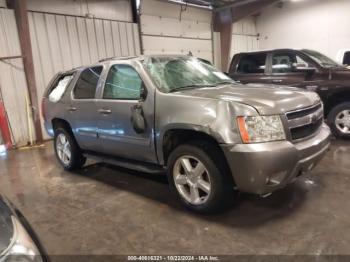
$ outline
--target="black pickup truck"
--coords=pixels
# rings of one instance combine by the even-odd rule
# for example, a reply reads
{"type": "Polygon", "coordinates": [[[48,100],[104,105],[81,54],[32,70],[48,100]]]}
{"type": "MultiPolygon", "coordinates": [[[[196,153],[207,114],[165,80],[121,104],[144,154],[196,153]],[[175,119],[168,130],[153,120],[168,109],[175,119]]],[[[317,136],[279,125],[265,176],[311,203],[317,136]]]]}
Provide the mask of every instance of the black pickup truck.
{"type": "Polygon", "coordinates": [[[318,52],[310,50],[279,49],[273,50],[235,54],[232,60],[229,71],[229,76],[235,80],[244,83],[258,83],[283,85],[299,87],[317,92],[323,101],[325,116],[330,127],[335,137],[350,138],[350,70],[341,65],[324,55],[318,52]]]}

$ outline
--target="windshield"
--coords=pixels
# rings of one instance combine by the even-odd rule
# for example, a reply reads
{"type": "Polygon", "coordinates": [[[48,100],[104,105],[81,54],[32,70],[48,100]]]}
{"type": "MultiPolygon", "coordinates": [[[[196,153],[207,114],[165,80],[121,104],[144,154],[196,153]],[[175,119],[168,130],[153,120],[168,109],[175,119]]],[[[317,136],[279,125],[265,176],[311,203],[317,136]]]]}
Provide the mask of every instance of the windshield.
{"type": "Polygon", "coordinates": [[[172,92],[179,91],[184,89],[217,86],[221,84],[228,84],[235,83],[233,80],[215,68],[211,65],[193,57],[152,57],[144,59],[143,64],[157,85],[159,89],[165,92],[172,92]]]}
{"type": "Polygon", "coordinates": [[[316,51],[308,50],[302,50],[302,52],[309,56],[319,64],[323,67],[326,68],[342,67],[342,66],[330,58],[316,51]]]}

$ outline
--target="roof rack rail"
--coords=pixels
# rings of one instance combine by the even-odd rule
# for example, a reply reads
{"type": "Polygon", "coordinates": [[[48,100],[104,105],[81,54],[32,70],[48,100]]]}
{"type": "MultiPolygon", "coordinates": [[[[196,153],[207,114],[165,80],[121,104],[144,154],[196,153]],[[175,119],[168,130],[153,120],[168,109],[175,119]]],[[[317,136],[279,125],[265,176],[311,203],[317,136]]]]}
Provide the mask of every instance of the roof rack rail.
{"type": "Polygon", "coordinates": [[[111,57],[98,60],[98,62],[102,62],[110,60],[118,59],[119,60],[126,60],[138,57],[136,56],[123,56],[119,57],[117,56],[113,56],[115,57],[111,57]]]}

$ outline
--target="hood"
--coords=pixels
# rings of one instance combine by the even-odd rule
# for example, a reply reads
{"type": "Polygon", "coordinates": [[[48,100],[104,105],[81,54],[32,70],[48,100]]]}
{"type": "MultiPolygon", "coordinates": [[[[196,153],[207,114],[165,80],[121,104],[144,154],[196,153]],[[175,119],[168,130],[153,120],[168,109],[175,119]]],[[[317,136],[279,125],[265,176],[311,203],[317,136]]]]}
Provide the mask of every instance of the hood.
{"type": "Polygon", "coordinates": [[[8,248],[11,242],[14,232],[14,230],[11,215],[12,217],[12,212],[11,210],[5,201],[0,194],[0,257],[3,252],[8,248]]]}
{"type": "Polygon", "coordinates": [[[240,103],[252,106],[262,115],[281,114],[302,108],[308,107],[320,102],[320,98],[316,93],[293,87],[277,86],[273,85],[257,84],[244,85],[240,84],[232,84],[215,87],[202,88],[186,90],[176,93],[189,96],[216,99],[240,103]]]}

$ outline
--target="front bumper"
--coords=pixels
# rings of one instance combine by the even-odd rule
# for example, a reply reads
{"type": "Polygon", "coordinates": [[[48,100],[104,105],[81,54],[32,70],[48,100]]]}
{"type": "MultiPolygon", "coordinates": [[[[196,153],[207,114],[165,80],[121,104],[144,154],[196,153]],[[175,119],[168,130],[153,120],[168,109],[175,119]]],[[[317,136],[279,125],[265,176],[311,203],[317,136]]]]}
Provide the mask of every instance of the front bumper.
{"type": "Polygon", "coordinates": [[[323,124],[317,135],[307,140],[294,144],[288,141],[282,141],[254,144],[221,145],[230,168],[238,190],[249,193],[260,194],[268,194],[282,187],[291,182],[300,175],[312,170],[321,158],[323,157],[330,145],[330,131],[328,126],[323,124]]]}

